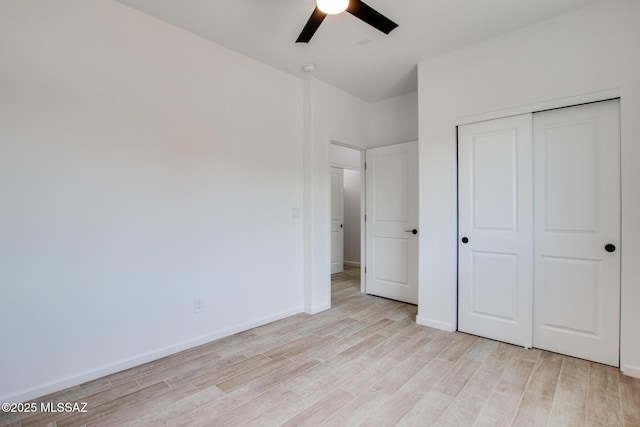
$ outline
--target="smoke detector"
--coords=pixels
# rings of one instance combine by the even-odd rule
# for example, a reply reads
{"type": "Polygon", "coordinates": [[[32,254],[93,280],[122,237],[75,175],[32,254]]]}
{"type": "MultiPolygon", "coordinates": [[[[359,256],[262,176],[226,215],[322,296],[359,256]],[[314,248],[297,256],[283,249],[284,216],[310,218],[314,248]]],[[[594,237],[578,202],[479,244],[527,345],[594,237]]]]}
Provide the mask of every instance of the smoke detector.
{"type": "Polygon", "coordinates": [[[316,65],[312,63],[307,64],[303,65],[302,70],[307,73],[311,73],[315,71],[316,69],[316,65]]]}

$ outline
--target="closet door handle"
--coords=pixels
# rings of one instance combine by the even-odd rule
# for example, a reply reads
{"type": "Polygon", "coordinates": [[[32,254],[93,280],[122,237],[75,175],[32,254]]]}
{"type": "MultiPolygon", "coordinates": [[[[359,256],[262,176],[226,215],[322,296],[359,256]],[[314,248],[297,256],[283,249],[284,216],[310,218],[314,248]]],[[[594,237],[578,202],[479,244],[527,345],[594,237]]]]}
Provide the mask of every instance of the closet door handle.
{"type": "Polygon", "coordinates": [[[408,229],[410,230],[405,230],[405,232],[407,232],[411,233],[415,235],[418,233],[417,229],[408,229]]]}
{"type": "Polygon", "coordinates": [[[604,249],[608,252],[614,252],[616,250],[616,246],[612,244],[609,243],[604,246],[604,249]]]}
{"type": "Polygon", "coordinates": [[[466,237],[462,237],[461,241],[462,241],[463,244],[467,244],[469,241],[470,240],[466,237]]]}

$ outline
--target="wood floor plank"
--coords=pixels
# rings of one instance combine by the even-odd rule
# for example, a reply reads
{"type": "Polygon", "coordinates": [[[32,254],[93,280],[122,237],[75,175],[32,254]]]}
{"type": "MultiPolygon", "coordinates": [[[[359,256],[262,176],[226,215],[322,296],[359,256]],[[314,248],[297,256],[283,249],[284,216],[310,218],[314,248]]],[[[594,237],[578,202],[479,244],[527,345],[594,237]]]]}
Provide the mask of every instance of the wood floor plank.
{"type": "MultiPolygon", "coordinates": [[[[82,397],[77,400],[60,400],[56,397],[49,401],[54,403],[63,402],[86,402],[88,411],[93,412],[97,411],[102,405],[108,402],[116,401],[123,396],[142,389],[136,381],[133,380],[128,382],[100,391],[91,395],[82,397]]],[[[59,420],[69,416],[65,413],[53,414],[42,412],[22,421],[22,426],[39,426],[46,420],[59,420]]]]}
{"type": "Polygon", "coordinates": [[[496,375],[489,369],[482,364],[464,386],[462,390],[466,392],[474,394],[481,397],[488,398],[494,390],[501,377],[496,375]]]}
{"type": "Polygon", "coordinates": [[[392,369],[398,364],[395,360],[388,358],[382,358],[380,359],[367,357],[364,357],[349,366],[349,378],[340,387],[344,390],[356,396],[366,390],[370,388],[392,369]]]}
{"type": "Polygon", "coordinates": [[[282,356],[289,359],[301,358],[334,345],[339,340],[333,336],[323,336],[308,345],[297,348],[283,354],[282,356]]]}
{"type": "MultiPolygon", "coordinates": [[[[174,427],[190,427],[198,425],[206,426],[211,425],[211,421],[220,417],[244,405],[258,397],[257,393],[247,387],[238,389],[228,394],[225,393],[216,388],[204,390],[197,394],[186,399],[184,404],[173,405],[167,419],[163,420],[162,425],[174,427]],[[223,393],[221,397],[212,396],[212,400],[206,401],[207,396],[213,390],[223,393]]],[[[147,426],[151,425],[155,426],[158,424],[147,424],[147,426]]]]}
{"type": "Polygon", "coordinates": [[[166,357],[158,360],[146,363],[142,365],[104,377],[113,385],[117,385],[131,381],[138,377],[149,373],[153,371],[160,370],[170,367],[180,365],[187,362],[195,356],[192,348],[166,357]]]}
{"type": "Polygon", "coordinates": [[[416,394],[420,397],[427,392],[436,386],[451,368],[452,362],[439,359],[434,359],[427,364],[410,379],[400,388],[400,391],[416,394]]]}
{"type": "Polygon", "coordinates": [[[426,427],[435,425],[438,420],[447,409],[454,399],[450,396],[434,390],[428,390],[423,396],[413,407],[410,411],[401,418],[397,425],[399,427],[412,427],[419,426],[426,427]]]}
{"type": "Polygon", "coordinates": [[[284,427],[302,427],[306,426],[310,427],[314,427],[318,425],[335,413],[340,408],[353,400],[353,396],[342,390],[338,389],[309,407],[305,409],[297,415],[282,425],[284,427]]]}
{"type": "Polygon", "coordinates": [[[474,375],[479,368],[481,364],[476,361],[463,359],[462,361],[459,360],[449,371],[436,386],[436,390],[454,397],[456,397],[461,390],[465,387],[467,383],[474,375]]]}
{"type": "Polygon", "coordinates": [[[401,362],[406,360],[419,350],[428,344],[432,339],[432,338],[426,336],[422,336],[416,339],[410,339],[405,342],[401,345],[395,350],[389,354],[389,357],[401,362]]]}
{"type": "Polygon", "coordinates": [[[375,359],[379,359],[383,358],[399,348],[405,343],[409,340],[409,338],[399,334],[391,336],[379,345],[369,350],[366,354],[367,356],[375,359]]]}
{"type": "Polygon", "coordinates": [[[216,366],[215,362],[219,361],[223,358],[214,352],[210,352],[201,356],[195,357],[177,366],[174,366],[163,369],[154,370],[136,378],[141,387],[145,387],[155,383],[164,381],[169,378],[186,374],[195,370],[205,369],[211,365],[216,366]]]}
{"type": "Polygon", "coordinates": [[[420,397],[412,393],[402,391],[394,395],[368,417],[360,426],[365,427],[394,426],[415,406],[420,399],[420,397]]]}
{"type": "Polygon", "coordinates": [[[262,355],[251,358],[242,360],[237,363],[231,365],[220,369],[202,373],[191,381],[195,386],[202,390],[230,379],[244,372],[255,368],[271,361],[271,359],[262,355]]]}
{"type": "Polygon", "coordinates": [[[380,334],[388,337],[397,336],[404,336],[398,333],[403,330],[408,326],[415,323],[415,317],[406,316],[403,312],[400,317],[395,316],[394,323],[390,325],[382,330],[378,332],[380,334]]]}
{"type": "Polygon", "coordinates": [[[560,355],[553,353],[544,353],[537,363],[528,385],[529,390],[534,391],[543,395],[553,397],[555,394],[556,389],[561,370],[563,357],[560,355]]]}
{"type": "Polygon", "coordinates": [[[180,423],[176,421],[184,417],[188,418],[201,416],[210,413],[203,409],[209,409],[211,405],[220,405],[224,402],[235,401],[236,404],[226,405],[231,406],[227,411],[244,403],[257,395],[256,393],[249,389],[244,389],[235,394],[226,394],[214,386],[185,397],[179,400],[160,407],[153,411],[146,411],[137,418],[128,422],[126,427],[140,427],[155,426],[176,425],[180,423]]]}
{"type": "Polygon", "coordinates": [[[618,374],[621,404],[624,422],[625,427],[640,426],[640,379],[626,376],[621,373],[618,374]]]}
{"type": "Polygon", "coordinates": [[[320,362],[316,360],[309,360],[307,361],[301,360],[299,361],[287,363],[283,368],[252,382],[248,385],[250,388],[258,393],[262,393],[276,386],[281,384],[290,379],[298,376],[310,369],[319,364],[320,362]]]}
{"type": "Polygon", "coordinates": [[[333,276],[332,308],[315,315],[300,314],[199,346],[137,367],[39,398],[35,402],[89,402],[88,414],[47,413],[25,414],[0,414],[0,426],[47,426],[124,425],[133,427],[162,426],[256,426],[297,425],[350,426],[360,425],[439,426],[589,426],[640,427],[640,380],[622,375],[618,369],[540,350],[530,350],[457,332],[451,333],[415,324],[416,306],[360,294],[359,268],[346,267],[344,273],[333,276]]]}
{"type": "Polygon", "coordinates": [[[557,405],[554,398],[554,401],[548,423],[549,426],[582,426],[586,425],[586,412],[585,407],[579,406],[575,406],[569,403],[557,405]]]}
{"type": "Polygon", "coordinates": [[[520,427],[533,426],[546,426],[548,422],[551,411],[553,400],[553,395],[546,394],[533,390],[528,390],[524,394],[513,422],[511,425],[520,427]]]}
{"type": "MultiPolygon", "coordinates": [[[[248,358],[249,358],[259,355],[267,355],[271,351],[275,352],[280,348],[287,345],[295,346],[293,342],[302,338],[305,338],[304,333],[300,331],[294,331],[285,335],[273,334],[260,336],[251,343],[243,346],[236,349],[238,353],[242,354],[248,358]]],[[[310,340],[315,337],[311,335],[305,339],[310,340]]]]}
{"type": "Polygon", "coordinates": [[[517,411],[524,391],[514,387],[504,386],[501,390],[495,389],[487,400],[483,406],[482,410],[476,419],[473,425],[476,426],[497,427],[502,426],[509,426],[517,411]]]}
{"type": "Polygon", "coordinates": [[[471,347],[465,354],[466,358],[477,361],[483,364],[499,346],[498,342],[486,339],[477,339],[471,347]]]}
{"type": "MultiPolygon", "coordinates": [[[[109,380],[103,377],[89,382],[74,386],[56,393],[48,394],[39,398],[31,400],[40,408],[41,403],[58,402],[76,402],[83,401],[88,397],[113,388],[109,380]]],[[[0,426],[11,425],[16,423],[20,424],[20,420],[28,425],[40,425],[45,423],[45,420],[53,419],[56,415],[39,412],[35,413],[0,413],[0,426]]],[[[129,382],[133,387],[137,387],[137,383],[129,382]]]]}
{"type": "Polygon", "coordinates": [[[610,367],[595,363],[590,363],[589,376],[589,382],[586,413],[586,426],[593,426],[624,425],[622,409],[620,402],[619,386],[617,370],[610,367]]]}
{"type": "Polygon", "coordinates": [[[264,377],[283,368],[288,362],[288,360],[283,358],[271,360],[252,369],[243,372],[227,380],[216,383],[216,386],[226,393],[228,393],[249,383],[254,380],[264,377]]]}
{"type": "Polygon", "coordinates": [[[358,343],[350,347],[339,353],[339,355],[345,358],[354,359],[367,352],[386,340],[387,338],[381,335],[376,334],[367,337],[358,343]]]}
{"type": "Polygon", "coordinates": [[[176,388],[189,383],[193,383],[204,378],[210,378],[215,377],[217,373],[221,372],[247,360],[247,359],[244,355],[234,354],[234,355],[220,359],[215,360],[210,363],[200,367],[194,367],[193,365],[189,365],[187,369],[173,372],[174,375],[164,380],[171,388],[176,388]]]}
{"type": "Polygon", "coordinates": [[[361,337],[366,337],[374,333],[378,333],[381,330],[391,325],[396,322],[386,318],[383,318],[368,326],[362,329],[353,335],[361,337]]]}
{"type": "Polygon", "coordinates": [[[217,418],[211,419],[200,419],[196,422],[190,425],[194,427],[223,426],[235,427],[243,425],[258,417],[263,413],[276,406],[285,404],[295,397],[295,393],[281,386],[278,386],[262,394],[217,418]]]}
{"type": "Polygon", "coordinates": [[[164,383],[157,383],[148,387],[128,394],[119,398],[92,408],[89,408],[87,413],[77,414],[72,414],[56,421],[56,427],[81,427],[98,421],[103,418],[111,415],[126,408],[138,405],[142,402],[158,397],[171,390],[169,386],[164,383]]]}
{"type": "Polygon", "coordinates": [[[366,390],[357,397],[334,413],[331,417],[326,420],[320,425],[324,427],[336,427],[355,426],[359,425],[377,409],[383,405],[389,398],[388,396],[373,390],[366,390]]]}
{"type": "Polygon", "coordinates": [[[501,376],[510,362],[518,351],[518,348],[512,345],[503,343],[498,343],[498,345],[492,353],[490,357],[485,361],[484,366],[488,369],[492,370],[496,375],[501,376]]]}
{"type": "Polygon", "coordinates": [[[564,356],[554,400],[554,407],[571,407],[571,412],[574,407],[579,409],[585,415],[586,409],[588,390],[588,384],[590,363],[586,361],[564,356]]]}
{"type": "Polygon", "coordinates": [[[480,426],[509,426],[511,423],[518,409],[527,384],[535,366],[535,362],[532,361],[514,357],[498,382],[474,424],[480,426]]]}
{"type": "Polygon", "coordinates": [[[319,350],[308,355],[310,357],[323,361],[332,359],[337,356],[342,352],[358,344],[364,340],[363,338],[359,337],[352,336],[348,338],[342,338],[337,341],[331,346],[325,347],[319,350]]]}
{"type": "Polygon", "coordinates": [[[147,413],[154,413],[183,399],[200,391],[191,384],[187,384],[173,389],[155,398],[144,401],[138,404],[122,410],[113,411],[98,420],[94,422],[88,422],[86,426],[97,427],[107,427],[127,425],[128,426],[137,419],[141,418],[141,415],[147,413]]]}
{"type": "Polygon", "coordinates": [[[531,375],[536,364],[532,361],[514,358],[509,365],[503,374],[499,382],[496,386],[496,390],[500,392],[504,392],[516,390],[520,391],[524,391],[529,381],[531,375]]]}
{"type": "Polygon", "coordinates": [[[427,364],[414,357],[402,363],[398,364],[395,368],[391,370],[373,386],[374,390],[390,396],[397,392],[401,387],[423,368],[427,364]]]}
{"type": "MultiPolygon", "coordinates": [[[[300,391],[308,390],[309,388],[318,386],[322,387],[326,384],[336,380],[348,372],[351,366],[351,361],[336,354],[334,358],[324,361],[300,375],[284,382],[283,385],[288,388],[293,390],[300,391]]],[[[315,355],[312,356],[316,360],[315,355]]]]}
{"type": "Polygon", "coordinates": [[[272,358],[276,358],[281,357],[285,354],[289,352],[295,351],[300,349],[304,349],[315,341],[319,341],[320,337],[313,335],[306,335],[288,342],[273,349],[262,353],[266,356],[272,358]]]}
{"type": "Polygon", "coordinates": [[[459,338],[455,341],[437,357],[454,362],[458,361],[476,342],[478,338],[474,336],[465,334],[460,334],[459,338]]]}
{"type": "Polygon", "coordinates": [[[449,427],[472,426],[474,423],[487,399],[473,394],[469,393],[463,391],[455,398],[443,393],[444,396],[448,396],[453,400],[438,419],[435,425],[443,427],[449,427]]]}
{"type": "Polygon", "coordinates": [[[323,322],[315,325],[309,328],[309,333],[315,334],[322,337],[333,334],[333,332],[340,330],[344,328],[352,325],[358,322],[354,319],[350,318],[345,318],[333,319],[329,318],[330,322],[323,322]]]}
{"type": "MultiPolygon", "coordinates": [[[[431,340],[425,345],[416,352],[413,357],[415,357],[425,362],[429,362],[435,358],[454,341],[454,334],[448,334],[446,335],[440,335],[430,336],[431,340]]],[[[415,340],[416,338],[412,338],[415,340]]]]}

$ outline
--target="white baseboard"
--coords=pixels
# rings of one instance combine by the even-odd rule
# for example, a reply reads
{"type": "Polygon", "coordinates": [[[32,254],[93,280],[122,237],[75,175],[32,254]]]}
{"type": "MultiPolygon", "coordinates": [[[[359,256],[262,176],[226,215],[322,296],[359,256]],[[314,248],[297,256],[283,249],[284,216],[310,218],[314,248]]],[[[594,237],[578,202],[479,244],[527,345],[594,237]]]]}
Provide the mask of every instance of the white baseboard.
{"type": "Polygon", "coordinates": [[[17,403],[24,402],[77,385],[156,360],[184,350],[214,341],[218,339],[270,323],[303,312],[302,306],[300,307],[257,319],[209,334],[184,341],[179,343],[122,360],[90,370],[82,372],[63,378],[1,396],[0,402],[6,402],[17,403]]]}
{"type": "Polygon", "coordinates": [[[345,265],[357,267],[360,267],[360,262],[348,261],[344,261],[343,264],[345,265]]]}
{"type": "Polygon", "coordinates": [[[624,365],[620,368],[623,374],[631,377],[640,378],[640,367],[631,365],[624,365]]]}
{"type": "Polygon", "coordinates": [[[331,308],[331,304],[330,303],[322,305],[310,307],[311,306],[305,306],[304,312],[310,314],[316,314],[331,308]]]}
{"type": "Polygon", "coordinates": [[[416,318],[416,323],[423,326],[427,326],[436,329],[452,332],[456,330],[456,326],[449,323],[423,317],[418,315],[416,318]]]}

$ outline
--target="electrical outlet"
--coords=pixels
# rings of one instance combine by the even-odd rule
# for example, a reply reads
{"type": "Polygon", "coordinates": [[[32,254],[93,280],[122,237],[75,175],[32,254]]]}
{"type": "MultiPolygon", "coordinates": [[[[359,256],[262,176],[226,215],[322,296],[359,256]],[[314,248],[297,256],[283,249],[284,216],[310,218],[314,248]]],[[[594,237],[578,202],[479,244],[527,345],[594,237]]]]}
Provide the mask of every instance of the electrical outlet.
{"type": "Polygon", "coordinates": [[[203,310],[203,302],[202,298],[199,297],[194,299],[194,313],[201,313],[203,310]]]}

